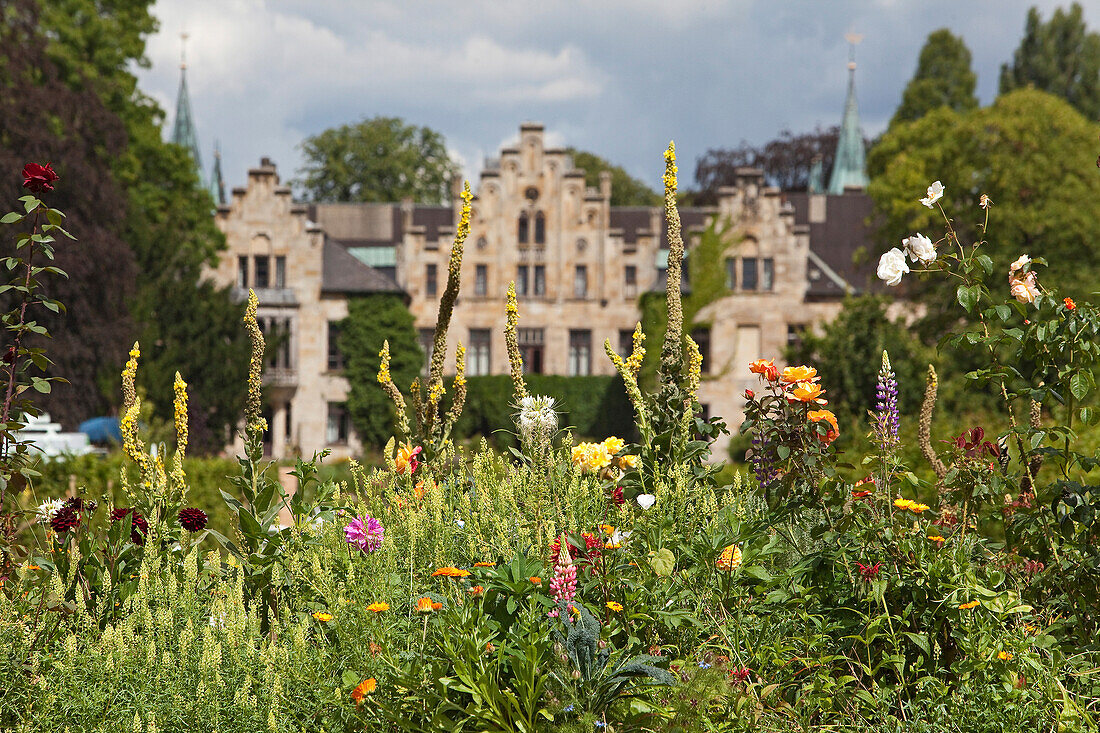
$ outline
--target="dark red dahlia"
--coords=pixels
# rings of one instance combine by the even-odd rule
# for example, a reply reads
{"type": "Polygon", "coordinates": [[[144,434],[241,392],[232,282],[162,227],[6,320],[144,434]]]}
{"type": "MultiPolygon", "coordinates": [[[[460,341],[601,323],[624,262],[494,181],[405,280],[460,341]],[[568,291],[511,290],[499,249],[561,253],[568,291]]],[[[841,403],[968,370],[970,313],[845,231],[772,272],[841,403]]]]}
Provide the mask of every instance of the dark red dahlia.
{"type": "Polygon", "coordinates": [[[97,504],[93,501],[87,501],[79,497],[72,497],[67,500],[63,506],[63,508],[70,509],[75,512],[91,513],[95,511],[97,504]]]}
{"type": "Polygon", "coordinates": [[[195,508],[185,508],[180,511],[178,516],[180,524],[183,528],[190,532],[198,532],[206,527],[208,519],[206,513],[199,509],[195,508]]]}
{"type": "Polygon", "coordinates": [[[131,540],[134,544],[143,545],[145,541],[145,536],[148,531],[148,523],[141,513],[134,508],[119,508],[111,512],[111,523],[121,520],[129,514],[132,514],[131,523],[131,540]]]}
{"type": "Polygon", "coordinates": [[[56,511],[50,521],[50,525],[55,532],[59,534],[72,530],[79,526],[81,521],[77,512],[67,506],[63,506],[62,508],[56,511]]]}
{"type": "Polygon", "coordinates": [[[33,163],[28,163],[23,170],[24,181],[23,186],[32,192],[39,193],[53,190],[52,183],[60,179],[59,177],[53,170],[49,162],[44,166],[33,163]]]}

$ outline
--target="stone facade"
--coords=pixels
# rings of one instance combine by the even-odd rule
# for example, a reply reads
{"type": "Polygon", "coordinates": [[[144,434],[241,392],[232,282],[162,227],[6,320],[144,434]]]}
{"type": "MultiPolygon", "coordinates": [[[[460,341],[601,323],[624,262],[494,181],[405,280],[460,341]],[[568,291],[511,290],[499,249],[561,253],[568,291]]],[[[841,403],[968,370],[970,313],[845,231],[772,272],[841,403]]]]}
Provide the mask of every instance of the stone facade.
{"type": "MultiPolygon", "coordinates": [[[[507,148],[481,173],[472,205],[471,231],[464,252],[461,289],[448,336],[447,370],[453,373],[456,342],[466,345],[468,375],[501,374],[510,371],[503,335],[508,283],[516,282],[520,309],[519,337],[527,371],[563,375],[613,374],[603,346],[606,339],[622,354],[640,317],[639,296],[664,289],[667,245],[662,208],[612,208],[610,175],[603,174],[598,188],[589,187],[565,150],[545,147],[542,125],[522,124],[517,146],[507,148]]],[[[348,387],[329,344],[330,325],[345,316],[348,295],[381,290],[404,291],[426,350],[430,347],[460,205],[456,188],[451,207],[414,204],[295,204],[266,159],[216,216],[229,244],[214,275],[220,283],[259,289],[261,318],[290,335],[266,373],[271,397],[272,453],[279,457],[328,447],[337,455],[354,455],[361,447],[340,412],[348,387]]],[[[698,400],[709,414],[723,416],[733,428],[740,422],[744,388],[752,384],[746,365],[757,357],[781,358],[784,349],[801,331],[835,315],[844,293],[855,289],[852,252],[864,243],[866,196],[853,191],[841,196],[787,194],[765,186],[761,170],[741,169],[734,186],[720,191],[717,207],[680,210],[689,256],[704,229],[718,218],[725,248],[718,263],[726,277],[727,293],[705,307],[696,319],[706,365],[698,400]]]]}

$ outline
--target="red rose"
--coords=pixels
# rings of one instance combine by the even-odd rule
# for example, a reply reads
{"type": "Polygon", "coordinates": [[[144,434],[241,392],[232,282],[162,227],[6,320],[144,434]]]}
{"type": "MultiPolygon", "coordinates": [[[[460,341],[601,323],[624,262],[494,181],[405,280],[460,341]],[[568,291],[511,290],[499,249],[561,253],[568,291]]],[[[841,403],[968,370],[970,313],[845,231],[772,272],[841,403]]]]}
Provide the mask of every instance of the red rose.
{"type": "Polygon", "coordinates": [[[23,170],[24,181],[22,186],[37,194],[46,191],[52,191],[53,187],[52,183],[60,179],[59,177],[53,170],[49,162],[44,166],[33,163],[27,163],[23,170]]]}
{"type": "Polygon", "coordinates": [[[744,394],[745,398],[749,400],[753,399],[754,395],[754,394],[753,390],[747,388],[744,394]]]}

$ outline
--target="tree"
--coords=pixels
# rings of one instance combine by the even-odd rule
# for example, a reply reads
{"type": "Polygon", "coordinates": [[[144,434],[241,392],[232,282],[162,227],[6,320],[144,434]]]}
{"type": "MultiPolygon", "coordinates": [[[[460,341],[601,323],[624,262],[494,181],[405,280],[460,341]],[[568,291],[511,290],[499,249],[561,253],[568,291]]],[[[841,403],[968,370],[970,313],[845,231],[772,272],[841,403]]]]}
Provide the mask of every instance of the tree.
{"type": "MultiPolygon", "coordinates": [[[[120,212],[104,208],[93,214],[98,222],[117,231],[129,250],[127,258],[137,267],[124,283],[130,317],[113,320],[111,333],[124,341],[142,341],[142,382],[162,419],[171,419],[171,383],[177,369],[189,383],[195,450],[216,449],[226,427],[236,424],[246,388],[242,375],[247,371],[248,339],[240,324],[243,306],[231,300],[228,289],[217,289],[202,281],[202,266],[214,263],[225,242],[212,219],[213,201],[200,185],[188,152],[161,139],[164,114],[157,104],[138,90],[131,66],[144,66],[145,37],[157,28],[148,0],[53,0],[41,3],[36,20],[37,30],[50,40],[44,47],[61,83],[75,93],[95,96],[122,125],[121,142],[100,163],[123,188],[125,205],[120,212]]],[[[123,349],[114,363],[96,366],[100,395],[106,395],[107,404],[116,404],[123,349]]],[[[76,359],[73,377],[95,365],[76,359]]],[[[106,410],[105,403],[92,412],[73,413],[73,420],[106,410]]],[[[96,263],[98,267],[112,258],[101,258],[96,263]]]]}
{"type": "Polygon", "coordinates": [[[49,374],[66,378],[70,384],[56,383],[51,394],[42,397],[40,404],[66,426],[90,415],[102,414],[109,403],[101,386],[117,374],[125,355],[131,326],[126,304],[132,291],[136,268],[132,252],[120,236],[127,197],[109,170],[110,161],[125,149],[126,132],[123,124],[92,90],[70,88],[57,65],[42,51],[47,43],[40,24],[39,7],[31,0],[2,0],[0,10],[5,20],[0,27],[0,81],[6,91],[0,98],[0,195],[8,202],[23,194],[18,173],[25,162],[51,162],[61,178],[54,191],[43,195],[49,205],[67,212],[66,228],[79,240],[58,242],[56,263],[69,277],[49,281],[48,292],[67,307],[67,313],[42,319],[54,337],[43,345],[55,363],[49,374]]]}
{"type": "Polygon", "coordinates": [[[769,183],[785,190],[806,190],[815,159],[820,157],[822,168],[822,181],[827,181],[832,167],[839,135],[839,125],[824,129],[819,126],[813,132],[796,135],[788,130],[783,130],[778,138],[760,146],[753,146],[743,141],[739,147],[730,149],[710,149],[697,160],[695,176],[697,187],[694,203],[701,205],[712,204],[717,201],[717,192],[720,187],[733,185],[737,167],[755,167],[762,168],[769,183]]]}
{"type": "MultiPolygon", "coordinates": [[[[995,272],[1007,273],[1008,264],[1021,254],[1045,257],[1051,265],[1043,278],[1074,295],[1094,291],[1100,260],[1100,251],[1093,245],[1100,237],[1100,177],[1090,160],[1096,128],[1063,99],[1031,88],[1002,95],[989,107],[960,113],[942,107],[914,122],[901,124],[886,132],[867,157],[871,181],[868,190],[874,201],[874,218],[879,224],[876,237],[881,250],[900,245],[902,239],[920,231],[935,240],[943,235],[945,224],[939,210],[926,208],[918,202],[931,182],[941,180],[946,190],[941,202],[964,243],[977,241],[984,213],[977,207],[981,193],[991,198],[988,244],[983,248],[994,260],[995,272]]],[[[933,313],[944,313],[948,301],[954,297],[953,285],[940,278],[923,281],[917,277],[908,279],[916,294],[929,286],[938,289],[920,300],[933,313]]]]}
{"type": "Polygon", "coordinates": [[[430,128],[407,124],[398,117],[375,117],[358,123],[329,129],[308,138],[301,145],[305,162],[299,173],[302,177],[294,183],[307,200],[329,202],[394,202],[409,198],[421,203],[441,204],[449,199],[451,179],[458,174],[458,165],[449,157],[443,136],[430,128]]]}
{"type": "Polygon", "coordinates": [[[1048,23],[1043,23],[1038,8],[1032,7],[1029,11],[1025,27],[1025,33],[1011,63],[1002,65],[1000,80],[1000,93],[1005,94],[1013,90],[1030,86],[1062,97],[1088,118],[1095,121],[1100,115],[1100,34],[1088,31],[1084,21],[1081,5],[1075,1],[1067,12],[1058,7],[1048,23]]]}
{"type": "Polygon", "coordinates": [[[568,153],[573,157],[574,165],[585,171],[586,186],[599,188],[600,182],[600,172],[605,171],[611,172],[611,206],[660,206],[662,198],[656,192],[642,181],[632,176],[620,166],[614,165],[592,153],[568,147],[568,153]]]}
{"type": "Polygon", "coordinates": [[[916,73],[903,92],[901,104],[891,120],[890,126],[919,119],[930,111],[943,106],[958,112],[970,111],[979,105],[975,95],[976,75],[971,68],[971,54],[963,40],[944,28],[930,34],[921,51],[916,73]]]}
{"type": "Polygon", "coordinates": [[[348,302],[348,316],[340,322],[338,346],[345,359],[345,375],[350,385],[347,406],[353,424],[364,445],[383,446],[394,433],[393,404],[376,379],[380,362],[379,354],[385,340],[389,341],[391,358],[390,369],[394,383],[406,394],[412,382],[421,372],[426,359],[419,345],[413,318],[401,296],[387,292],[351,298],[348,302]]]}

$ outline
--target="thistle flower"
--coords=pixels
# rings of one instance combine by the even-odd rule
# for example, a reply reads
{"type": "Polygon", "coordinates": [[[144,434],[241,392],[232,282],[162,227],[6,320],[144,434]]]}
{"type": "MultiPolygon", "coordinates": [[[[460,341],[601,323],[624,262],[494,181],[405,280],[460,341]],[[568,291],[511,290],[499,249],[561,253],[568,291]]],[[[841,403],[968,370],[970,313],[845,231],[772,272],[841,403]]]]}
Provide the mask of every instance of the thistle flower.
{"type": "Polygon", "coordinates": [[[520,399],[518,412],[516,416],[516,424],[522,441],[527,445],[533,448],[539,448],[547,446],[558,425],[558,420],[554,398],[546,396],[526,396],[520,399]]]}
{"type": "Polygon", "coordinates": [[[369,553],[378,550],[382,545],[384,530],[382,523],[377,519],[366,515],[353,519],[344,529],[346,542],[350,545],[355,545],[363,552],[369,553]]]}
{"type": "Polygon", "coordinates": [[[896,379],[889,360],[888,353],[884,350],[882,356],[882,365],[878,376],[876,412],[874,416],[874,427],[877,441],[886,450],[890,450],[897,446],[900,421],[898,405],[898,388],[896,379]]]}

